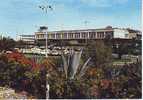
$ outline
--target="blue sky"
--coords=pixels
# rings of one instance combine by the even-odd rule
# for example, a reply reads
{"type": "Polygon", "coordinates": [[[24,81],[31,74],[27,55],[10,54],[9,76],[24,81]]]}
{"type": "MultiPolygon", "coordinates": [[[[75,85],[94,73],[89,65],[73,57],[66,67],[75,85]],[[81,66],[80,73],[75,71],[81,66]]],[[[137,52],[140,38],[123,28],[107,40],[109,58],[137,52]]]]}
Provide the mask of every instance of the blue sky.
{"type": "Polygon", "coordinates": [[[22,33],[27,34],[32,34],[37,30],[40,25],[46,25],[48,26],[50,31],[65,29],[73,29],[94,28],[102,28],[108,26],[106,25],[110,25],[114,27],[118,27],[127,28],[127,27],[137,29],[141,29],[141,0],[47,0],[48,4],[52,5],[53,9],[53,11],[48,11],[47,15],[42,12],[38,7],[40,5],[46,4],[46,0],[2,0],[0,4],[0,33],[10,36],[14,38],[15,38],[17,33],[22,34],[22,33]],[[86,21],[88,22],[85,26],[84,22],[86,21]]]}

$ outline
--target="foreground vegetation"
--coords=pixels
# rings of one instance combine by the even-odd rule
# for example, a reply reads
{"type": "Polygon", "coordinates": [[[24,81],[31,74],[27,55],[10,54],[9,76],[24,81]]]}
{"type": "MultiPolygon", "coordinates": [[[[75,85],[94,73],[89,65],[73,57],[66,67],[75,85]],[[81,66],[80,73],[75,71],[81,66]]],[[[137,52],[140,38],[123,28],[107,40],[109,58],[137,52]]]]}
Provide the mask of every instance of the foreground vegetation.
{"type": "Polygon", "coordinates": [[[141,98],[141,62],[138,62],[130,64],[126,64],[122,66],[113,66],[112,64],[111,49],[103,42],[101,41],[88,45],[87,49],[84,50],[82,61],[85,61],[88,57],[92,57],[92,61],[88,64],[87,69],[84,74],[81,78],[79,78],[77,73],[77,77],[73,79],[67,78],[65,76],[64,71],[60,71],[57,69],[57,65],[51,68],[50,67],[51,71],[48,71],[49,75],[50,75],[48,79],[50,86],[50,98],[79,98],[77,99],[86,98],[98,98],[102,99],[107,98],[141,98]],[[96,49],[93,49],[95,45],[96,49]]]}
{"type": "Polygon", "coordinates": [[[49,76],[48,81],[50,85],[50,98],[141,98],[141,64],[139,63],[121,66],[101,66],[89,67],[85,74],[82,78],[76,78],[73,80],[69,81],[69,80],[65,78],[65,75],[63,71],[59,71],[59,70],[57,66],[58,62],[52,61],[51,59],[47,59],[42,62],[39,64],[31,60],[26,59],[23,54],[15,53],[14,53],[6,55],[4,54],[0,56],[0,85],[4,87],[9,87],[14,88],[17,92],[22,91],[26,91],[28,96],[32,95],[34,99],[35,98],[45,98],[46,96],[46,73],[49,73],[49,76]]]}
{"type": "Polygon", "coordinates": [[[28,58],[24,55],[13,50],[13,52],[9,54],[7,54],[1,51],[11,50],[12,46],[5,48],[6,49],[1,48],[0,61],[0,86],[3,87],[8,87],[12,88],[18,92],[23,92],[30,98],[37,98],[42,99],[46,98],[46,81],[48,81],[49,86],[50,84],[50,88],[49,95],[50,93],[50,98],[72,98],[70,99],[77,98],[75,99],[82,98],[103,98],[101,99],[108,98],[141,98],[141,62],[131,63],[132,64],[127,64],[120,66],[113,66],[112,63],[112,50],[109,42],[100,41],[98,42],[90,42],[90,44],[83,51],[82,60],[81,58],[81,63],[84,62],[90,57],[92,58],[90,62],[87,66],[87,68],[82,77],[78,77],[78,73],[74,79],[70,79],[69,77],[66,77],[63,66],[63,62],[61,58],[60,57],[56,58],[45,58],[39,62],[36,58],[32,57],[28,58]],[[45,76],[48,74],[48,77],[45,76]]]}
{"type": "Polygon", "coordinates": [[[2,86],[14,88],[17,92],[21,91],[25,91],[31,95],[35,96],[37,98],[45,98],[46,92],[45,94],[46,88],[46,68],[44,64],[44,60],[41,64],[41,65],[36,63],[34,60],[35,59],[28,59],[23,55],[19,53],[12,53],[10,54],[1,54],[0,57],[0,85],[2,86]]]}

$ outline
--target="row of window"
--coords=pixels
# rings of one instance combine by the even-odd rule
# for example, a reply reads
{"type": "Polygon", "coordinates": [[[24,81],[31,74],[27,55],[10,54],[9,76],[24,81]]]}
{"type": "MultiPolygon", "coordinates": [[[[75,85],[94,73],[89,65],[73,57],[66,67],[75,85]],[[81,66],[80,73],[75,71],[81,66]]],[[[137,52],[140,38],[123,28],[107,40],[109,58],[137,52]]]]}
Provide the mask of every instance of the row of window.
{"type": "MultiPolygon", "coordinates": [[[[87,32],[89,33],[85,32],[81,32],[83,33],[63,33],[51,34],[47,34],[47,37],[49,39],[88,39],[86,38],[94,39],[98,38],[101,39],[106,38],[104,37],[108,34],[111,34],[112,36],[113,32],[87,32]]],[[[38,34],[36,37],[39,39],[44,39],[46,36],[45,34],[38,34]]]]}

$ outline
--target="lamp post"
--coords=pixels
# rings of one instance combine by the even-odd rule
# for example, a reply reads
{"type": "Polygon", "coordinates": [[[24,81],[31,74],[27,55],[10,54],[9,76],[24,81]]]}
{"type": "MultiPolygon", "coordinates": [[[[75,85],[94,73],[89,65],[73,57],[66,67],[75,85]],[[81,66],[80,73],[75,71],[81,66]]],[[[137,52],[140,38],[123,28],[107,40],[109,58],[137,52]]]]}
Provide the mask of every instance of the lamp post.
{"type": "MultiPolygon", "coordinates": [[[[85,29],[87,28],[87,24],[90,22],[86,20],[84,21],[85,29]]],[[[88,41],[87,43],[88,39],[88,32],[87,35],[85,42],[86,46],[88,45],[88,41]]]]}
{"type": "MultiPolygon", "coordinates": [[[[46,5],[40,5],[39,7],[47,16],[48,8],[49,10],[53,10],[53,9],[51,5],[44,4],[46,5]]],[[[48,46],[47,48],[47,38],[48,30],[47,32],[48,28],[47,27],[46,33],[45,31],[46,39],[46,47],[45,45],[46,49],[45,55],[47,59],[48,56],[47,53],[48,46]]]]}
{"type": "MultiPolygon", "coordinates": [[[[45,82],[47,82],[46,87],[46,99],[49,99],[49,95],[50,87],[48,83],[48,81],[45,82]]],[[[48,80],[49,76],[49,74],[46,75],[46,80],[48,80]]]]}

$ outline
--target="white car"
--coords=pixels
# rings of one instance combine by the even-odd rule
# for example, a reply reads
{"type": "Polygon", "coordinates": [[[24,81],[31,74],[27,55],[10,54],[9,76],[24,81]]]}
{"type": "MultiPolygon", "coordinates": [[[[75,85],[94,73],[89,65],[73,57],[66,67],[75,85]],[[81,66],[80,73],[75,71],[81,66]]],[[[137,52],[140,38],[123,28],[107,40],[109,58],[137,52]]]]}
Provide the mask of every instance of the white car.
{"type": "Polygon", "coordinates": [[[65,54],[69,54],[69,50],[66,50],[65,48],[64,53],[65,54]]]}
{"type": "Polygon", "coordinates": [[[40,48],[31,48],[32,53],[39,54],[40,54],[41,50],[40,48]]]}
{"type": "Polygon", "coordinates": [[[59,55],[59,52],[56,50],[52,50],[51,54],[54,55],[59,55]]]}
{"type": "Polygon", "coordinates": [[[41,49],[40,54],[44,54],[45,55],[47,51],[47,54],[50,54],[51,52],[52,51],[48,49],[46,52],[46,50],[42,50],[41,49]]]}

